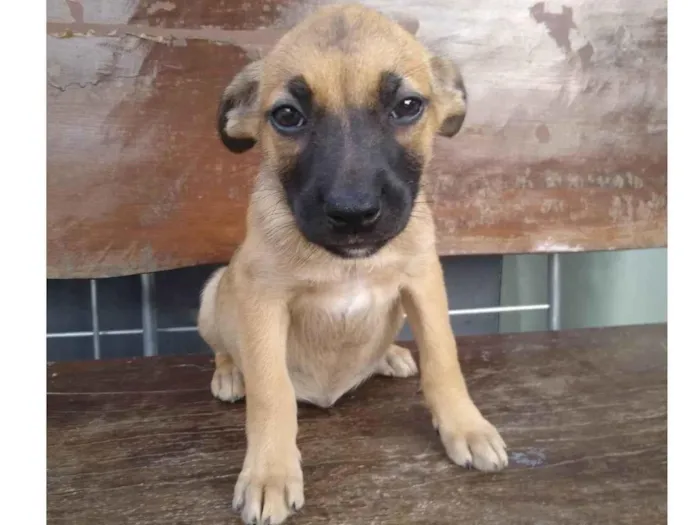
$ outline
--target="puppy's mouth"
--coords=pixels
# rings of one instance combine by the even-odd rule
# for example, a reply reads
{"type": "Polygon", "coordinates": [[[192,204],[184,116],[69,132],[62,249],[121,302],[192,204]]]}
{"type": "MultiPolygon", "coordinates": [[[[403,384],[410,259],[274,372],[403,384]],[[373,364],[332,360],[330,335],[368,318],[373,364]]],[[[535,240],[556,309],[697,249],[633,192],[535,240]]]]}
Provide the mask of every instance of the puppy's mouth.
{"type": "Polygon", "coordinates": [[[379,251],[389,240],[378,237],[374,235],[345,235],[335,239],[326,239],[321,245],[325,250],[344,259],[362,259],[370,257],[379,251]]]}
{"type": "Polygon", "coordinates": [[[368,244],[360,245],[356,244],[352,245],[324,245],[323,248],[334,255],[338,256],[345,259],[361,259],[370,257],[378,252],[384,244],[368,244]]]}

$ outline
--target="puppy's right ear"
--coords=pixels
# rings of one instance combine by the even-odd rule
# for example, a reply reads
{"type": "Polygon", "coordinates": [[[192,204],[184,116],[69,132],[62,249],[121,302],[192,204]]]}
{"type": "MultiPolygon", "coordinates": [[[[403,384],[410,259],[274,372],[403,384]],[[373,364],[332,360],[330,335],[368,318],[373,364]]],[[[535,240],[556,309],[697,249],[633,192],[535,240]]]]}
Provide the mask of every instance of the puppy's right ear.
{"type": "Polygon", "coordinates": [[[458,133],[462,126],[466,116],[467,106],[467,92],[459,69],[452,60],[437,56],[433,56],[430,62],[438,101],[442,107],[443,120],[437,132],[440,136],[453,137],[458,133]]]}
{"type": "Polygon", "coordinates": [[[218,108],[218,131],[222,141],[227,148],[236,153],[242,153],[252,148],[258,140],[259,126],[258,110],[259,106],[259,86],[262,67],[262,60],[258,60],[247,65],[239,72],[225,90],[218,108]]]}

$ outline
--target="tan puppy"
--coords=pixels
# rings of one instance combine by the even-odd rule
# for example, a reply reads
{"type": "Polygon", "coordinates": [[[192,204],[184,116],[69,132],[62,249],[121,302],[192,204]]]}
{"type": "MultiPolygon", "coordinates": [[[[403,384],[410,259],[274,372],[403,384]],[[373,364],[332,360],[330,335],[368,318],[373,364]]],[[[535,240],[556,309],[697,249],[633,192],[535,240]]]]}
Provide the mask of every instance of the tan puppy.
{"type": "Polygon", "coordinates": [[[457,464],[491,472],[507,466],[506,444],[472,402],[459,366],[440,262],[436,251],[433,220],[421,187],[421,175],[430,159],[435,134],[451,137],[459,131],[466,113],[466,94],[459,71],[447,60],[432,55],[403,27],[377,12],[356,4],[322,8],[282,37],[266,57],[245,67],[225,90],[220,108],[219,129],[224,144],[234,152],[243,152],[260,143],[264,159],[252,195],[247,218],[247,237],[227,267],[216,271],[203,290],[199,322],[200,333],[216,353],[216,368],[211,386],[215,397],[230,402],[246,396],[247,454],[235,488],[233,502],[246,523],[280,523],[304,503],[302,473],[297,445],[297,399],[327,407],[373,374],[404,377],[418,373],[410,351],[392,344],[406,313],[419,347],[422,390],[448,456],[457,464]]]}

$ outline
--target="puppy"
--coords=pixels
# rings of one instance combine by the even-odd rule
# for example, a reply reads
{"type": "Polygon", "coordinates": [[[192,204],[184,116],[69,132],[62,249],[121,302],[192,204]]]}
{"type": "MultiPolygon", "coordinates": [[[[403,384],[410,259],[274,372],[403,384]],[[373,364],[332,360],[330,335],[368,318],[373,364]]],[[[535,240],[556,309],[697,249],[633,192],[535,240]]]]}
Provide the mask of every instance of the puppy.
{"type": "Polygon", "coordinates": [[[237,154],[259,145],[264,156],[248,208],[246,238],[228,266],[215,272],[203,289],[198,325],[201,336],[214,349],[216,368],[211,385],[213,396],[228,402],[246,397],[247,454],[234,491],[233,503],[245,522],[279,524],[304,504],[302,471],[297,443],[297,399],[326,407],[374,374],[406,378],[419,372],[411,352],[393,343],[406,315],[418,343],[422,391],[449,458],[459,465],[495,472],[507,465],[506,447],[497,430],[484,418],[471,399],[461,372],[450,322],[443,275],[435,244],[434,223],[421,186],[421,177],[431,157],[435,134],[451,138],[459,131],[466,114],[466,93],[460,73],[450,61],[430,54],[409,32],[386,16],[357,4],[321,8],[284,35],[264,58],[245,67],[225,90],[219,107],[218,126],[223,144],[237,154]]]}

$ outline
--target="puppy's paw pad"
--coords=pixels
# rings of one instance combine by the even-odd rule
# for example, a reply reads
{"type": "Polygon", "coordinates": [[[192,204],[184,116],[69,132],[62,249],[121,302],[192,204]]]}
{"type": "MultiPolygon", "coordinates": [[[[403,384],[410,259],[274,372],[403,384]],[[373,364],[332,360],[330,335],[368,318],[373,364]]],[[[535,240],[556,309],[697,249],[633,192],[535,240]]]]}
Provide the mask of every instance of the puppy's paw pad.
{"type": "Polygon", "coordinates": [[[442,425],[439,429],[439,434],[448,455],[452,461],[461,466],[487,472],[492,472],[504,469],[508,464],[507,447],[496,428],[483,418],[475,418],[474,421],[454,427],[450,425],[442,425]]]}
{"type": "Polygon", "coordinates": [[[239,511],[242,519],[247,525],[256,524],[280,525],[292,514],[302,508],[304,504],[303,483],[301,468],[298,464],[285,468],[274,469],[276,474],[272,475],[268,472],[259,471],[254,467],[243,471],[239,477],[234,491],[233,504],[234,510],[239,511]]]}
{"type": "Polygon", "coordinates": [[[379,365],[377,372],[382,375],[393,377],[399,377],[403,378],[413,376],[418,373],[418,367],[411,353],[408,349],[393,344],[389,349],[379,365]]]}
{"type": "Polygon", "coordinates": [[[244,397],[245,393],[244,384],[242,375],[238,369],[231,365],[216,367],[211,382],[211,392],[214,397],[223,401],[230,402],[234,402],[244,397]]]}

